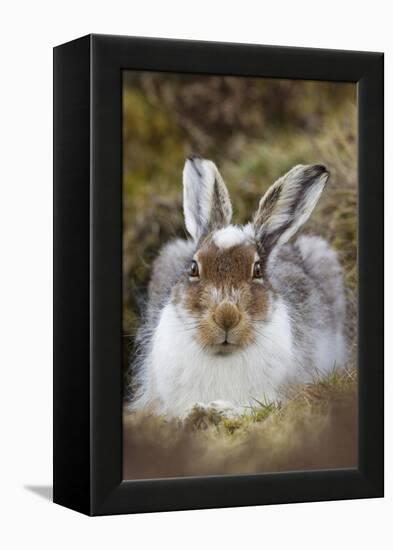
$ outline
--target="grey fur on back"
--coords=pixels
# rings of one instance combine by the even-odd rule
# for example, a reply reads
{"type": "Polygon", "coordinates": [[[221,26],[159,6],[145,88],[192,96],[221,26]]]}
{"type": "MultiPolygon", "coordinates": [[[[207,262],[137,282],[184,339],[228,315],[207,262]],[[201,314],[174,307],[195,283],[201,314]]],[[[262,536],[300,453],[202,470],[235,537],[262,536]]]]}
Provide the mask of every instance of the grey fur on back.
{"type": "Polygon", "coordinates": [[[173,287],[187,266],[191,261],[196,249],[196,244],[192,241],[178,238],[169,242],[162,247],[159,255],[154,262],[152,268],[152,274],[148,289],[147,322],[155,325],[160,311],[169,298],[173,287]]]}
{"type": "Polygon", "coordinates": [[[345,294],[341,267],[336,253],[323,238],[316,236],[301,235],[293,242],[280,247],[271,257],[268,264],[268,277],[275,292],[283,298],[293,322],[292,327],[294,341],[299,355],[299,359],[305,368],[312,366],[315,360],[312,354],[320,334],[327,331],[334,333],[343,332],[345,321],[345,294]]]}
{"type": "Polygon", "coordinates": [[[184,271],[186,266],[190,263],[195,252],[196,246],[194,241],[177,238],[165,244],[161,249],[159,254],[153,263],[151,276],[144,309],[141,316],[142,321],[136,335],[135,344],[135,350],[132,359],[132,367],[135,377],[135,384],[138,385],[144,358],[149,350],[154,331],[158,322],[160,313],[170,297],[172,289],[179,278],[184,271]]]}

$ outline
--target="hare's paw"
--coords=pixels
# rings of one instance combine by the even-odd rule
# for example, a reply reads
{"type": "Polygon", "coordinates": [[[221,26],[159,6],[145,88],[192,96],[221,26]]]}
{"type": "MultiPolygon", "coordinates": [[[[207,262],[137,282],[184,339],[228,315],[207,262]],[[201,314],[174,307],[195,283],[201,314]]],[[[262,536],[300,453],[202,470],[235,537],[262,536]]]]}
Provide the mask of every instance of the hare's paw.
{"type": "Polygon", "coordinates": [[[206,429],[210,426],[214,425],[218,425],[223,418],[229,418],[231,419],[239,417],[243,412],[242,407],[235,407],[232,403],[221,400],[213,401],[206,404],[199,402],[188,408],[182,418],[183,423],[186,427],[194,429],[206,429]]]}
{"type": "Polygon", "coordinates": [[[209,409],[207,404],[201,402],[197,402],[186,409],[184,413],[181,418],[182,423],[186,428],[195,430],[206,429],[212,425],[217,425],[221,418],[219,414],[209,409]]]}
{"type": "Polygon", "coordinates": [[[242,407],[234,406],[231,402],[222,400],[215,400],[217,401],[212,401],[208,403],[207,408],[212,411],[214,411],[222,417],[231,418],[231,419],[236,418],[243,414],[244,408],[242,407]]]}

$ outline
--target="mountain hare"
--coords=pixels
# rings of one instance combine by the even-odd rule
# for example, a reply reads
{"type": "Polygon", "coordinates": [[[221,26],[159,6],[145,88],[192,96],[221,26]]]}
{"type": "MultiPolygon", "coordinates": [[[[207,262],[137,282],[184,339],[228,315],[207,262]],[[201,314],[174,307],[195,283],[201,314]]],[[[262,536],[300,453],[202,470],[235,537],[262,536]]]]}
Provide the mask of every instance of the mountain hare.
{"type": "Polygon", "coordinates": [[[231,225],[232,209],[228,191],[214,162],[193,156],[186,161],[183,174],[185,224],[191,240],[175,239],[164,246],[153,265],[145,317],[137,336],[137,353],[135,368],[137,390],[131,402],[131,410],[139,409],[168,416],[184,416],[196,405],[219,410],[228,415],[239,414],[260,400],[278,400],[285,385],[311,381],[316,372],[323,374],[344,362],[346,353],[344,335],[345,301],[341,270],[335,253],[321,237],[301,236],[292,242],[287,242],[308,219],[322,192],[330,174],[322,165],[296,166],[272,185],[262,198],[251,223],[244,226],[231,225]]]}

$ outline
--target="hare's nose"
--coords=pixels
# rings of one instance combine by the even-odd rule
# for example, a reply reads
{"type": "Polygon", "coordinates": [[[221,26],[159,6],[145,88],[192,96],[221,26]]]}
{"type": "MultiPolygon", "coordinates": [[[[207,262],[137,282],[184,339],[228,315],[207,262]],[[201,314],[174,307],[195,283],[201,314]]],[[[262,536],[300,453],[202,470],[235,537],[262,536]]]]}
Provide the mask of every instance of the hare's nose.
{"type": "Polygon", "coordinates": [[[214,312],[213,317],[214,320],[219,327],[227,331],[235,327],[240,321],[241,316],[239,311],[237,307],[233,304],[228,302],[224,302],[218,306],[214,312]]]}

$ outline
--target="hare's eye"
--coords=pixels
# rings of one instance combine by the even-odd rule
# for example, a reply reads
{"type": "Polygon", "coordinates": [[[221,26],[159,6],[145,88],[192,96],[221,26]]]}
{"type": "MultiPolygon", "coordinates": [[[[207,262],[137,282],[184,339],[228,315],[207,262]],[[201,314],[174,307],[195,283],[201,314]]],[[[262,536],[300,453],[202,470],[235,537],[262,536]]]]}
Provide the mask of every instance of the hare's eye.
{"type": "Polygon", "coordinates": [[[189,276],[192,277],[199,277],[199,270],[197,262],[194,259],[191,263],[191,265],[189,271],[189,276]]]}
{"type": "Polygon", "coordinates": [[[253,270],[253,277],[254,279],[258,279],[262,278],[262,268],[261,263],[262,262],[259,261],[255,262],[253,270]]]}

